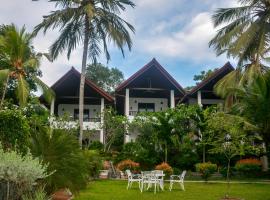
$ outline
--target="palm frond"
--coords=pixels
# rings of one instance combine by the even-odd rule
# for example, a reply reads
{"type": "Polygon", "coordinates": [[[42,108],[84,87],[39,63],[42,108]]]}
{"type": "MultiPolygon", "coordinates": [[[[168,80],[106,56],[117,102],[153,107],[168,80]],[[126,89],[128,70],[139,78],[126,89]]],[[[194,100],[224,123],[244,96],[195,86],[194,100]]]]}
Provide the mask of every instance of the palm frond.
{"type": "Polygon", "coordinates": [[[27,102],[29,95],[29,86],[25,79],[24,79],[23,75],[19,74],[18,77],[18,81],[16,82],[18,82],[16,90],[17,91],[17,95],[19,102],[20,106],[24,106],[27,102]]]}
{"type": "Polygon", "coordinates": [[[41,80],[39,78],[35,77],[34,78],[34,79],[39,88],[42,90],[43,95],[46,102],[51,103],[51,102],[55,97],[56,96],[54,91],[41,80]]]}

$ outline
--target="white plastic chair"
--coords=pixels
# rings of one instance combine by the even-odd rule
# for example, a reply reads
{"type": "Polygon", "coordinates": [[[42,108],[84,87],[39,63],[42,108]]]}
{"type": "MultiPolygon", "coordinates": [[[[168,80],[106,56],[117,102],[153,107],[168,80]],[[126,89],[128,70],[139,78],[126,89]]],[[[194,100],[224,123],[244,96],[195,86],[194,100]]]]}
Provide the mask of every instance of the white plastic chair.
{"type": "Polygon", "coordinates": [[[143,192],[144,188],[146,188],[145,185],[147,185],[147,190],[150,189],[154,184],[154,192],[155,194],[158,189],[159,191],[159,186],[163,191],[164,187],[164,182],[163,178],[164,176],[163,171],[159,170],[154,170],[156,171],[148,171],[142,172],[141,192],[143,192]]]}
{"type": "Polygon", "coordinates": [[[132,186],[133,182],[137,182],[139,184],[139,188],[141,188],[141,184],[142,178],[141,180],[141,175],[137,174],[132,174],[130,170],[126,170],[126,173],[128,178],[128,182],[127,189],[130,189],[132,186]]]}
{"type": "Polygon", "coordinates": [[[170,178],[170,185],[169,190],[171,191],[173,187],[174,182],[175,183],[179,183],[182,190],[185,191],[184,184],[184,179],[186,174],[186,170],[184,170],[181,175],[171,175],[170,178]]]}

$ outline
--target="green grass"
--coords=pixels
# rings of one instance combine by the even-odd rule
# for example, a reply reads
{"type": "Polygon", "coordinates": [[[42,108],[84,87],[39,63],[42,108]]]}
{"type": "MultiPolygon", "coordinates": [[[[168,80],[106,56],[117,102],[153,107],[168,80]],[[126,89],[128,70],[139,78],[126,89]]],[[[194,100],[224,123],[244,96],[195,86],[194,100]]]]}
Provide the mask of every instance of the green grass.
{"type": "MultiPolygon", "coordinates": [[[[185,187],[186,191],[181,191],[179,185],[175,185],[176,187],[170,192],[168,189],[168,184],[165,185],[165,191],[159,192],[155,195],[152,191],[148,191],[141,193],[138,188],[138,185],[134,183],[133,188],[129,190],[126,189],[126,181],[102,180],[104,181],[99,181],[91,182],[85,190],[82,190],[78,196],[76,196],[75,200],[157,200],[175,200],[179,199],[184,200],[218,200],[225,195],[226,188],[226,184],[218,183],[185,183],[185,187]]],[[[254,183],[248,184],[244,184],[232,183],[230,191],[230,196],[235,197],[241,198],[247,200],[270,200],[270,184],[260,184],[254,183]]]]}

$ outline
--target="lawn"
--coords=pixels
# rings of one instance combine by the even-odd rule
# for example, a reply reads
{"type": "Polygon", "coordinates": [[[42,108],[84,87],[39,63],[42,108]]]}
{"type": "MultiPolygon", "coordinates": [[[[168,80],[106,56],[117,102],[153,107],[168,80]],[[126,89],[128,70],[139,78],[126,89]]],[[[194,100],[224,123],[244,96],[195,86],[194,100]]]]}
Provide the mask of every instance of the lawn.
{"type": "MultiPolygon", "coordinates": [[[[91,182],[86,189],[82,191],[78,196],[76,196],[75,200],[141,200],[152,200],[156,199],[161,200],[180,199],[185,200],[217,200],[224,195],[226,189],[226,185],[222,183],[185,183],[186,191],[181,191],[178,187],[170,192],[168,189],[168,183],[165,187],[165,191],[157,193],[156,195],[150,190],[141,194],[136,183],[131,190],[126,190],[126,181],[117,181],[109,180],[111,181],[104,180],[100,181],[91,182]]],[[[231,196],[245,199],[246,200],[270,200],[270,184],[260,184],[256,183],[248,184],[240,183],[242,184],[233,183],[231,187],[231,196]]]]}

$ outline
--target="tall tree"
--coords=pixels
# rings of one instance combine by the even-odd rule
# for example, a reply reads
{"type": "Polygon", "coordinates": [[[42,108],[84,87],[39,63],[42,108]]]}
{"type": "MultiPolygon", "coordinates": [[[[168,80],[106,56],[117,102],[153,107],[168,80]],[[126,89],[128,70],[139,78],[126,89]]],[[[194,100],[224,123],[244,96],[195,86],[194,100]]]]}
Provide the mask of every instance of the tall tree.
{"type": "Polygon", "coordinates": [[[126,6],[134,7],[136,5],[130,0],[48,0],[51,2],[55,2],[57,10],[52,12],[47,16],[45,16],[42,22],[34,28],[36,33],[43,29],[45,34],[49,28],[60,28],[60,35],[56,41],[52,45],[50,49],[53,60],[66,49],[68,59],[72,51],[79,45],[83,44],[83,52],[80,83],[79,106],[79,123],[80,127],[79,142],[82,147],[83,131],[83,117],[84,95],[84,90],[86,69],[87,57],[91,59],[93,63],[96,63],[98,57],[103,50],[108,61],[110,57],[107,44],[111,41],[120,49],[124,56],[124,46],[127,46],[130,51],[132,43],[129,31],[130,29],[133,33],[135,31],[133,26],[120,17],[121,13],[126,10],[126,6]]]}
{"type": "Polygon", "coordinates": [[[38,70],[40,61],[40,59],[43,54],[35,52],[31,44],[34,37],[31,34],[27,33],[25,27],[19,30],[14,24],[11,25],[2,25],[0,28],[0,82],[2,86],[2,94],[0,108],[3,104],[7,90],[10,83],[15,88],[16,94],[18,101],[21,106],[25,105],[28,99],[30,92],[29,82],[27,80],[31,79],[32,83],[38,86],[44,91],[44,96],[49,102],[54,93],[38,78],[37,73],[30,73],[34,70],[38,70]]]}
{"type": "Polygon", "coordinates": [[[86,69],[86,77],[88,78],[100,87],[106,91],[110,93],[112,93],[119,84],[124,80],[124,76],[122,72],[119,69],[115,68],[110,68],[100,63],[94,63],[89,65],[88,65],[86,69]]]}
{"type": "Polygon", "coordinates": [[[270,43],[269,44],[270,36],[269,22],[270,16],[270,0],[238,0],[241,6],[230,8],[221,8],[216,10],[212,17],[213,21],[215,27],[223,26],[217,33],[214,38],[210,41],[209,45],[213,47],[218,55],[226,53],[228,57],[232,57],[238,60],[238,67],[236,71],[230,73],[221,80],[217,85],[216,90],[217,94],[227,99],[227,104],[230,105],[235,98],[235,94],[232,94],[232,89],[236,87],[240,84],[241,85],[251,82],[259,75],[264,73],[268,70],[260,61],[269,61],[269,57],[270,43]]]}

